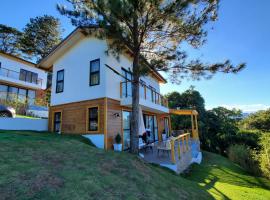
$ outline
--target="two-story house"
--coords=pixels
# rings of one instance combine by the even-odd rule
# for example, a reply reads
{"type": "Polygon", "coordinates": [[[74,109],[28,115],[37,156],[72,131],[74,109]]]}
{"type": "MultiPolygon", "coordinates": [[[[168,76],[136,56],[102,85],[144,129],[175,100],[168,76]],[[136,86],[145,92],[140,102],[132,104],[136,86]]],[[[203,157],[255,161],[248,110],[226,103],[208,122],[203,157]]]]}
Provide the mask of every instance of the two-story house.
{"type": "Polygon", "coordinates": [[[15,56],[8,54],[0,52],[0,103],[6,101],[6,102],[15,101],[27,104],[28,105],[34,105],[37,98],[43,98],[45,95],[44,89],[45,90],[47,86],[47,72],[41,69],[38,69],[34,63],[25,60],[15,56]]]}
{"type": "MultiPolygon", "coordinates": [[[[131,83],[128,81],[132,79],[132,59],[128,51],[122,53],[119,60],[112,56],[105,53],[108,47],[108,40],[101,40],[93,36],[84,34],[82,28],[77,28],[65,39],[46,57],[38,64],[39,67],[47,69],[53,72],[51,95],[51,104],[49,118],[49,130],[56,132],[71,133],[87,135],[98,147],[108,149],[112,148],[114,138],[118,133],[122,135],[123,140],[123,149],[129,148],[130,134],[131,92],[131,83]]],[[[161,132],[169,130],[169,111],[166,100],[160,93],[160,84],[166,83],[166,80],[157,72],[149,67],[151,73],[147,76],[141,77],[140,98],[140,103],[145,127],[150,133],[150,137],[153,142],[161,138],[161,132]]]]}

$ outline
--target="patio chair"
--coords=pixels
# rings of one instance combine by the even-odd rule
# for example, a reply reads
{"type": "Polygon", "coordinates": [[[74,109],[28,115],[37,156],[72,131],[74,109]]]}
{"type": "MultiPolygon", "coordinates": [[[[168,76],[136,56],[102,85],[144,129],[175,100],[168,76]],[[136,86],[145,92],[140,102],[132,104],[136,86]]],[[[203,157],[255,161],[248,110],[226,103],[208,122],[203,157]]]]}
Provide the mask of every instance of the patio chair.
{"type": "Polygon", "coordinates": [[[141,137],[140,139],[139,137],[139,150],[144,149],[146,145],[146,144],[141,137]]]}
{"type": "Polygon", "coordinates": [[[166,152],[167,152],[169,157],[171,149],[171,144],[170,140],[166,140],[168,141],[163,142],[159,144],[158,143],[157,149],[157,153],[159,157],[159,151],[166,152]]]}

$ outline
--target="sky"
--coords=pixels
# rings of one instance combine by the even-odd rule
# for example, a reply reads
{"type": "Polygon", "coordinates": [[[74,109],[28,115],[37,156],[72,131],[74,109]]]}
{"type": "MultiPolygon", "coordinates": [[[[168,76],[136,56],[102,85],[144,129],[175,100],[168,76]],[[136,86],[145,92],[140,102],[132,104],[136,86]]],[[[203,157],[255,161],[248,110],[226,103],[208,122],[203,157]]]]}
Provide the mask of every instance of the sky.
{"type": "MultiPolygon", "coordinates": [[[[207,63],[221,62],[229,58],[234,65],[244,62],[248,65],[245,70],[236,75],[232,74],[219,74],[209,80],[191,81],[193,80],[183,80],[181,84],[177,85],[169,83],[161,86],[161,93],[164,94],[174,91],[183,92],[192,85],[200,92],[205,100],[206,108],[209,109],[219,106],[223,106],[229,108],[237,108],[241,109],[245,112],[251,112],[270,107],[270,46],[270,0],[261,0],[257,1],[251,0],[221,0],[219,11],[219,20],[213,24],[209,30],[206,44],[199,49],[195,50],[188,46],[185,47],[191,59],[199,58],[207,63]]],[[[63,37],[69,34],[74,28],[67,17],[60,15],[56,9],[56,3],[68,4],[66,0],[6,0],[1,2],[0,23],[17,28],[21,31],[30,18],[46,14],[58,17],[64,30],[63,37]]]]}

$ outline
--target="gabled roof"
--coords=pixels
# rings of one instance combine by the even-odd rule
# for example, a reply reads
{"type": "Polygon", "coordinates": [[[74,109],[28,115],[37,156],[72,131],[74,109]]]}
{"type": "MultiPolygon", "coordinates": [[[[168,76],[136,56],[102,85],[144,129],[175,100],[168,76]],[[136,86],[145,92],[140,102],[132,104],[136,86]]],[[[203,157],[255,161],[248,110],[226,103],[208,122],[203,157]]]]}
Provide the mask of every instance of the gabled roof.
{"type": "MultiPolygon", "coordinates": [[[[54,48],[51,51],[51,52],[38,63],[37,66],[44,69],[50,69],[52,66],[55,60],[57,59],[67,51],[68,49],[73,47],[73,45],[86,36],[82,27],[78,27],[73,31],[63,40],[54,48]]],[[[165,83],[167,82],[165,78],[158,72],[145,60],[144,60],[149,68],[153,76],[159,80],[160,82],[165,83]]],[[[96,27],[87,27],[90,28],[98,28],[96,27]]]]}
{"type": "Polygon", "coordinates": [[[36,67],[36,64],[34,63],[21,58],[13,55],[11,54],[10,54],[0,51],[0,55],[7,58],[20,62],[31,66],[34,67],[36,67]]]}

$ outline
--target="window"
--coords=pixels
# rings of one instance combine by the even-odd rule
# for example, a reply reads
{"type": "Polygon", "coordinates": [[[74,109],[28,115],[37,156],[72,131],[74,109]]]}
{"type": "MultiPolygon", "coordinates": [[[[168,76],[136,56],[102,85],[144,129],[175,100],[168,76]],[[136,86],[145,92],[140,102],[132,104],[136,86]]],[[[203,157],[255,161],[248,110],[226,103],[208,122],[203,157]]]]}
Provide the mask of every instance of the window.
{"type": "Polygon", "coordinates": [[[28,90],[24,89],[19,88],[18,97],[19,102],[24,103],[26,102],[27,92],[27,91],[28,90]]]}
{"type": "Polygon", "coordinates": [[[17,100],[18,92],[18,88],[14,87],[9,87],[8,92],[8,97],[7,97],[9,101],[16,101],[17,100]]]}
{"type": "Polygon", "coordinates": [[[4,85],[0,85],[0,99],[5,100],[6,100],[7,96],[8,88],[8,86],[4,85]]]}
{"type": "Polygon", "coordinates": [[[127,97],[132,96],[132,84],[131,82],[133,78],[132,77],[132,73],[123,68],[122,69],[123,80],[122,89],[122,93],[124,97],[127,97]]]}
{"type": "Polygon", "coordinates": [[[95,59],[97,60],[90,61],[90,86],[92,86],[99,85],[100,81],[100,59],[95,59]]]}
{"type": "Polygon", "coordinates": [[[60,93],[63,92],[64,86],[64,70],[61,70],[57,72],[56,88],[56,93],[60,93]]]}
{"type": "Polygon", "coordinates": [[[61,112],[55,112],[54,115],[54,121],[53,125],[54,123],[53,131],[56,132],[60,132],[61,130],[61,112]]]}
{"type": "Polygon", "coordinates": [[[32,90],[28,90],[28,94],[27,98],[28,96],[27,100],[29,105],[34,105],[35,103],[36,96],[36,92],[32,90]]]}
{"type": "Polygon", "coordinates": [[[19,79],[26,82],[33,83],[37,84],[38,74],[33,72],[22,69],[21,68],[20,73],[19,79]]]}
{"type": "Polygon", "coordinates": [[[5,100],[11,101],[15,101],[17,100],[22,103],[26,103],[26,99],[29,105],[33,105],[35,103],[36,93],[34,90],[29,90],[21,88],[13,87],[6,85],[4,85],[0,84],[0,99],[5,100]]]}
{"type": "Polygon", "coordinates": [[[88,108],[88,131],[98,131],[99,125],[98,127],[99,122],[98,111],[98,107],[90,107],[92,108],[88,108]]]}

